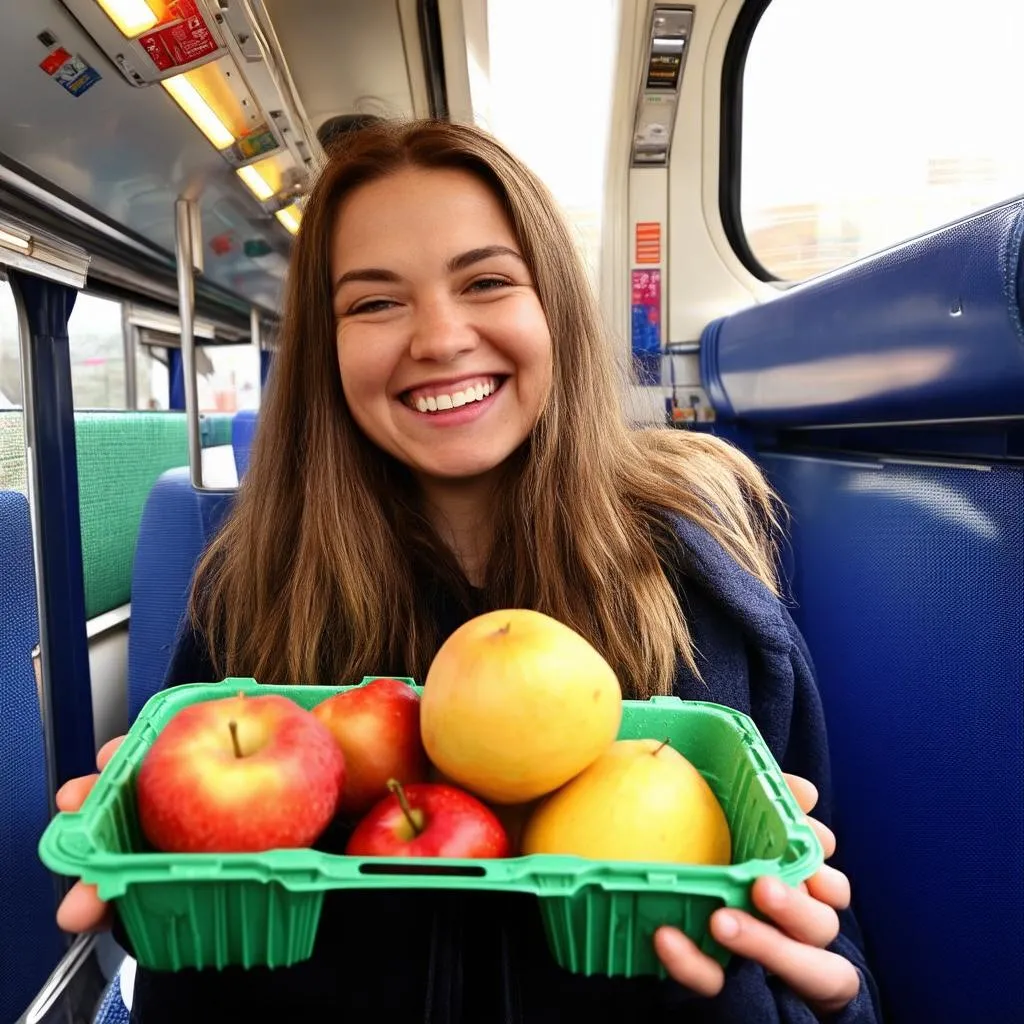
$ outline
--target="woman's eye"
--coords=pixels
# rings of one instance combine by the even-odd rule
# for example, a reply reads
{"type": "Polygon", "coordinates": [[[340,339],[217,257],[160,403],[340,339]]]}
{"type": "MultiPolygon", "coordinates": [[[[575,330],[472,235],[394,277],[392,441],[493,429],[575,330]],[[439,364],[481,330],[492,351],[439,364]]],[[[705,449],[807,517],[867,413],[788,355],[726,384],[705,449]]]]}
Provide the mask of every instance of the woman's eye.
{"type": "Polygon", "coordinates": [[[378,312],[389,308],[395,304],[392,300],[382,299],[373,299],[361,303],[357,303],[348,310],[348,315],[354,315],[378,312]]]}
{"type": "Polygon", "coordinates": [[[472,291],[483,292],[511,286],[512,282],[505,278],[492,277],[488,278],[481,278],[474,281],[469,285],[468,290],[472,291]]]}

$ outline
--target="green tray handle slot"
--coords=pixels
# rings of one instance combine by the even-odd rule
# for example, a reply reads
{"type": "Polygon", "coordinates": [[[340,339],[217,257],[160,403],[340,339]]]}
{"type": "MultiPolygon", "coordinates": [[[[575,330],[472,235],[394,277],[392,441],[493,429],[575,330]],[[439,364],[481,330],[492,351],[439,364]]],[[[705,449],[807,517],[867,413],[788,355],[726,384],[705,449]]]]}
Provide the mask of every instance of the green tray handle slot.
{"type": "Polygon", "coordinates": [[[388,860],[374,861],[368,860],[360,863],[357,869],[360,875],[381,876],[434,876],[468,878],[484,878],[487,874],[486,868],[481,864],[436,864],[397,862],[388,860]]]}

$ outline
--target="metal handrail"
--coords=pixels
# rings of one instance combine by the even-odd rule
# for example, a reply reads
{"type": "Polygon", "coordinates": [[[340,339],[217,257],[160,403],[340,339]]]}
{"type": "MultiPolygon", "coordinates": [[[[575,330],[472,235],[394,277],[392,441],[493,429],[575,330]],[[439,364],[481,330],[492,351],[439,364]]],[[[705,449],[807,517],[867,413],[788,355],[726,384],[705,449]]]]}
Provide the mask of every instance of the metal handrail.
{"type": "Polygon", "coordinates": [[[202,447],[198,403],[198,385],[195,361],[195,337],[194,330],[195,306],[194,272],[202,267],[197,262],[197,255],[202,252],[199,230],[198,204],[192,199],[178,198],[175,207],[176,252],[179,300],[180,342],[185,395],[188,448],[191,484],[197,490],[204,491],[213,490],[203,485],[202,447]]]}

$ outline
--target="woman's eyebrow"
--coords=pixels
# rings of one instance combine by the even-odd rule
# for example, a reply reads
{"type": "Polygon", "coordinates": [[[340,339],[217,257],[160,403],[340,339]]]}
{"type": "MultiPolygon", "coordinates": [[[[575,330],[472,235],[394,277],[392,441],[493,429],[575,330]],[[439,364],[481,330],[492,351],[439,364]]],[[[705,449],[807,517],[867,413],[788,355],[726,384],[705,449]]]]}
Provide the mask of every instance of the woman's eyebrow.
{"type": "Polygon", "coordinates": [[[516,250],[504,245],[492,245],[470,250],[450,259],[447,265],[449,272],[454,272],[465,269],[475,263],[497,256],[511,256],[525,263],[521,254],[516,250]]]}
{"type": "MultiPolygon", "coordinates": [[[[514,249],[503,245],[493,245],[470,250],[451,258],[446,265],[449,272],[456,272],[484,260],[498,256],[511,256],[525,263],[521,254],[514,249]]],[[[394,283],[400,282],[400,275],[392,271],[380,268],[360,268],[342,274],[333,285],[336,293],[344,284],[354,281],[394,283]]]]}
{"type": "Polygon", "coordinates": [[[400,281],[399,275],[392,271],[378,268],[363,268],[346,272],[339,277],[335,283],[334,288],[335,293],[345,284],[352,281],[360,281],[396,283],[400,281]]]}

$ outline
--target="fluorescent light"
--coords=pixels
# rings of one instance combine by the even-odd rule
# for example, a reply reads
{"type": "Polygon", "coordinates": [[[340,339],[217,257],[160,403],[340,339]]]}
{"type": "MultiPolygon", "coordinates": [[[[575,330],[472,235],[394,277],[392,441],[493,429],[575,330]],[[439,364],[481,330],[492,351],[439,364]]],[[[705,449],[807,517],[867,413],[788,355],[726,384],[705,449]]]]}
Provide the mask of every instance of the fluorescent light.
{"type": "Polygon", "coordinates": [[[250,165],[239,168],[236,172],[241,179],[247,186],[257,199],[262,201],[274,196],[275,190],[258,171],[254,166],[250,165]]]}
{"type": "Polygon", "coordinates": [[[15,251],[24,255],[30,255],[32,251],[32,243],[31,236],[21,232],[0,227],[0,246],[15,251]]]}
{"type": "Polygon", "coordinates": [[[301,216],[299,209],[294,205],[278,211],[274,214],[280,222],[290,233],[294,234],[298,233],[301,216]]]}
{"type": "Polygon", "coordinates": [[[149,6],[144,0],[98,0],[99,5],[122,33],[126,37],[130,39],[157,25],[159,19],[149,6]]]}
{"type": "Polygon", "coordinates": [[[179,75],[161,81],[161,84],[208,139],[218,150],[222,150],[233,144],[235,140],[233,135],[195,88],[184,75],[179,75]]]}

